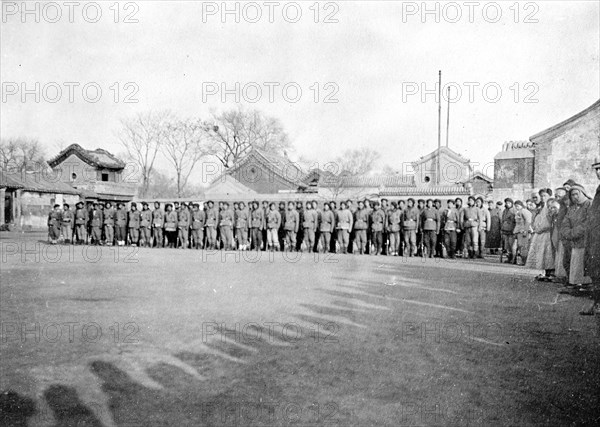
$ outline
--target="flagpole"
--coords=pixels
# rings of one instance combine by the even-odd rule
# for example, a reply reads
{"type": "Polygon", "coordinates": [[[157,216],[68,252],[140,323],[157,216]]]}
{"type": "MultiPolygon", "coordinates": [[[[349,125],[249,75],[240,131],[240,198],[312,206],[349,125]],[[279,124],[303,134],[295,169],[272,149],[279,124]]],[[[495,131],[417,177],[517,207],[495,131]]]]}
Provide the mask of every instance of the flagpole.
{"type": "Polygon", "coordinates": [[[441,158],[440,160],[441,144],[441,87],[441,70],[439,70],[439,74],[438,97],[438,149],[437,158],[436,179],[436,183],[439,184],[440,182],[440,164],[441,158]]]}

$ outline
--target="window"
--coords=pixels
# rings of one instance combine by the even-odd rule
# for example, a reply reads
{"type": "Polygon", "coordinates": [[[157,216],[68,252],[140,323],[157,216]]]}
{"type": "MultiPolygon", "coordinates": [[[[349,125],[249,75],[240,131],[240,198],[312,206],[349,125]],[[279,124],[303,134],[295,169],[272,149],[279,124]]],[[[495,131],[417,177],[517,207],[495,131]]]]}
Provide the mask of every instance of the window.
{"type": "Polygon", "coordinates": [[[429,176],[426,176],[424,180],[425,180],[426,183],[429,183],[431,179],[430,178],[429,176]]]}
{"type": "Polygon", "coordinates": [[[76,181],[77,177],[77,174],[76,173],[72,173],[71,176],[71,181],[76,181]]]}
{"type": "Polygon", "coordinates": [[[109,173],[102,173],[101,180],[101,181],[106,182],[110,181],[109,180],[109,173]]]}

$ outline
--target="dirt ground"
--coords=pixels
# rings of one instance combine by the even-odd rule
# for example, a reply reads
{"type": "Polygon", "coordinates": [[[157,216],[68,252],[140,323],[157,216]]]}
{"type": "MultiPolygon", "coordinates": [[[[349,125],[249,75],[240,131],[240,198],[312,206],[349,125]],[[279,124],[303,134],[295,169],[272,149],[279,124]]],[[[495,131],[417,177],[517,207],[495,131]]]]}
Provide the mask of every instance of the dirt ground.
{"type": "Polygon", "coordinates": [[[115,426],[283,425],[396,426],[435,425],[597,425],[600,421],[600,333],[598,317],[577,315],[587,299],[557,294],[558,285],[534,282],[535,271],[499,264],[497,260],[455,261],[347,255],[242,254],[160,249],[48,246],[42,233],[1,233],[0,238],[1,273],[0,304],[1,335],[0,344],[0,425],[94,425],[115,426]]]}

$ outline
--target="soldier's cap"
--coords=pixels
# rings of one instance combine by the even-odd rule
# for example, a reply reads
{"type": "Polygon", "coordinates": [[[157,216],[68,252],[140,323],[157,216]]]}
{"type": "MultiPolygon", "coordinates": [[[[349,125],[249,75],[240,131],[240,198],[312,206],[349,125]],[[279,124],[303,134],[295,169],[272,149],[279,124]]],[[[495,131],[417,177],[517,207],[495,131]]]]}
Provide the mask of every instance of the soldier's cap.
{"type": "Polygon", "coordinates": [[[171,203],[167,203],[165,206],[165,210],[166,209],[173,206],[171,203]]]}
{"type": "Polygon", "coordinates": [[[475,201],[477,199],[473,196],[468,196],[467,200],[471,200],[475,201]]]}
{"type": "Polygon", "coordinates": [[[458,201],[462,202],[462,199],[459,197],[458,196],[455,200],[456,203],[460,202],[458,201]]]}
{"type": "Polygon", "coordinates": [[[359,204],[363,204],[364,206],[364,201],[362,200],[358,200],[357,204],[358,203],[359,204]]]}
{"type": "Polygon", "coordinates": [[[447,204],[455,204],[455,200],[453,199],[448,199],[447,202],[447,204]]]}
{"type": "Polygon", "coordinates": [[[499,201],[497,202],[496,203],[497,206],[502,206],[503,204],[503,202],[501,201],[499,201]]]}
{"type": "Polygon", "coordinates": [[[67,203],[65,203],[64,202],[63,207],[65,207],[69,208],[71,206],[67,203]]]}
{"type": "Polygon", "coordinates": [[[397,202],[393,201],[392,200],[391,205],[392,207],[397,208],[398,205],[397,202]]]}
{"type": "Polygon", "coordinates": [[[105,207],[107,207],[112,206],[111,202],[109,201],[105,203],[105,207]]]}
{"type": "Polygon", "coordinates": [[[213,204],[214,206],[214,202],[211,200],[209,200],[205,203],[208,205],[209,204],[213,204]]]}
{"type": "Polygon", "coordinates": [[[224,202],[219,202],[221,203],[225,206],[229,206],[229,203],[226,201],[222,201],[224,202]]]}
{"type": "Polygon", "coordinates": [[[428,199],[427,198],[426,203],[432,202],[433,204],[434,200],[432,199],[428,199]]]}
{"type": "MultiPolygon", "coordinates": [[[[148,203],[144,201],[143,203],[142,201],[142,206],[148,206],[148,203]]],[[[107,205],[109,204],[111,203],[107,203],[107,205]]]]}
{"type": "Polygon", "coordinates": [[[566,192],[568,190],[564,187],[559,187],[555,189],[555,193],[559,191],[560,190],[562,190],[566,192]]]}
{"type": "Polygon", "coordinates": [[[76,203],[76,206],[83,205],[84,205],[84,202],[82,201],[80,201],[76,203]]]}
{"type": "Polygon", "coordinates": [[[269,205],[269,207],[274,206],[276,207],[276,203],[275,202],[271,202],[269,205]]]}
{"type": "Polygon", "coordinates": [[[518,200],[514,202],[514,203],[515,206],[520,205],[518,206],[524,207],[524,203],[520,200],[518,200]]]}
{"type": "Polygon", "coordinates": [[[442,203],[440,199],[436,199],[435,198],[434,203],[440,203],[441,204],[442,203]]]}
{"type": "Polygon", "coordinates": [[[175,200],[174,205],[178,205],[181,203],[177,201],[176,202],[175,200]]]}
{"type": "Polygon", "coordinates": [[[118,206],[122,206],[123,207],[126,205],[122,202],[118,202],[117,205],[118,206]]]}
{"type": "Polygon", "coordinates": [[[155,201],[154,204],[159,204],[160,206],[160,202],[159,201],[155,201]]]}
{"type": "Polygon", "coordinates": [[[480,196],[476,198],[476,201],[482,201],[480,202],[484,203],[484,201],[483,197],[480,196]]]}
{"type": "Polygon", "coordinates": [[[568,186],[566,185],[571,186],[576,185],[576,182],[572,179],[570,179],[566,181],[563,185],[564,186],[568,186]]]}
{"type": "Polygon", "coordinates": [[[388,199],[384,198],[382,198],[381,201],[382,202],[386,201],[387,203],[388,199]]]}
{"type": "Polygon", "coordinates": [[[242,200],[241,202],[240,200],[239,205],[244,205],[245,207],[245,204],[242,200]]]}
{"type": "Polygon", "coordinates": [[[506,203],[510,203],[512,204],[514,203],[512,198],[508,198],[510,197],[504,199],[505,204],[506,203]]]}
{"type": "Polygon", "coordinates": [[[418,199],[418,203],[424,202],[423,203],[426,201],[423,199],[418,199]]]}
{"type": "Polygon", "coordinates": [[[313,205],[314,204],[318,204],[318,203],[316,200],[312,200],[313,205]]]}
{"type": "Polygon", "coordinates": [[[270,203],[266,200],[263,200],[262,203],[264,204],[268,204],[270,203]]]}
{"type": "Polygon", "coordinates": [[[131,205],[132,209],[133,207],[137,208],[137,206],[136,202],[132,202],[131,205]]]}
{"type": "Polygon", "coordinates": [[[326,207],[330,207],[330,203],[328,202],[324,202],[323,205],[323,207],[328,206],[326,207]]]}
{"type": "Polygon", "coordinates": [[[312,207],[312,203],[314,203],[310,201],[306,201],[305,203],[305,207],[306,206],[312,207]]]}
{"type": "Polygon", "coordinates": [[[414,198],[409,198],[408,197],[407,202],[411,202],[412,201],[414,205],[415,201],[414,198]]]}
{"type": "Polygon", "coordinates": [[[59,207],[60,209],[60,204],[55,204],[54,207],[55,208],[59,207]]]}

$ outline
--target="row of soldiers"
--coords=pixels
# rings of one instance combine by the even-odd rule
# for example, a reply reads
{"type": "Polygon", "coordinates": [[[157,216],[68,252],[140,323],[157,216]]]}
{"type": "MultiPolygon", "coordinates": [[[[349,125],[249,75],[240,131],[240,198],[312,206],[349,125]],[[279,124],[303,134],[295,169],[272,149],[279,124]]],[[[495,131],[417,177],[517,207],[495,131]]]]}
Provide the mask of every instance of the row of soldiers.
{"type": "Polygon", "coordinates": [[[68,243],[90,243],[95,244],[207,249],[330,252],[402,256],[455,257],[465,251],[466,256],[483,258],[486,235],[490,227],[490,215],[482,198],[469,197],[465,207],[461,198],[447,200],[445,208],[441,200],[402,200],[390,202],[386,199],[349,201],[319,203],[315,201],[299,202],[252,202],[247,205],[243,202],[235,202],[232,209],[227,201],[218,202],[218,206],[207,200],[202,210],[199,203],[167,203],[164,208],[156,201],[152,210],[146,202],[141,203],[141,211],[133,201],[128,211],[124,203],[117,203],[116,208],[109,202],[104,203],[96,202],[86,207],[80,201],[73,212],[68,204],[55,206],[48,219],[50,241],[56,243],[61,236],[68,243]]]}

